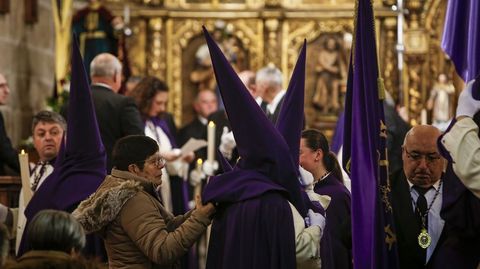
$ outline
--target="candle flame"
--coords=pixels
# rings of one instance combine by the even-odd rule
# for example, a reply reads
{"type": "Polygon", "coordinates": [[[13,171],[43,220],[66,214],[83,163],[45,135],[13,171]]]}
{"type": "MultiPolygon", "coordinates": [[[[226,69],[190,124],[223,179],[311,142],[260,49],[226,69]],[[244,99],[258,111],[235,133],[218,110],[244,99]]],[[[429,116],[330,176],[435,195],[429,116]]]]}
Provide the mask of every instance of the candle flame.
{"type": "Polygon", "coordinates": [[[211,120],[208,124],[209,127],[214,127],[215,125],[216,124],[212,121],[211,120]]]}
{"type": "Polygon", "coordinates": [[[25,154],[25,150],[23,148],[21,151],[22,156],[23,155],[25,154]]]}
{"type": "Polygon", "coordinates": [[[200,157],[198,160],[197,158],[197,163],[198,165],[202,165],[203,161],[200,157]]]}

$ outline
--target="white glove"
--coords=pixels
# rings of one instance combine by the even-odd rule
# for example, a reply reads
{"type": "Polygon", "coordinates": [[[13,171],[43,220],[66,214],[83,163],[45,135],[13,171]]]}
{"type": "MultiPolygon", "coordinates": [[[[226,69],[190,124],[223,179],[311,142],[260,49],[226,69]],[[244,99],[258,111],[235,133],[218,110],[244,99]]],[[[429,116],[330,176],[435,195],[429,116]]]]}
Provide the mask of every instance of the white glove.
{"type": "Polygon", "coordinates": [[[325,228],[326,221],[325,217],[318,213],[316,213],[311,209],[310,208],[305,219],[307,224],[307,226],[314,226],[312,225],[318,226],[322,229],[320,230],[324,230],[324,226],[325,228]]]}
{"type": "Polygon", "coordinates": [[[473,99],[472,94],[472,87],[475,80],[471,80],[466,86],[466,87],[461,93],[459,97],[458,102],[456,113],[457,117],[461,116],[465,116],[472,117],[480,110],[480,101],[473,99]]]}
{"type": "Polygon", "coordinates": [[[228,130],[228,127],[225,126],[222,133],[221,138],[221,143],[219,147],[220,152],[221,152],[224,157],[230,160],[232,158],[232,154],[233,150],[236,146],[236,142],[234,137],[233,132],[228,130]]]}
{"type": "Polygon", "coordinates": [[[208,176],[211,176],[215,174],[215,171],[217,171],[219,166],[218,162],[216,161],[211,161],[205,160],[207,161],[203,162],[202,168],[203,172],[204,173],[208,176]]]}
{"type": "Polygon", "coordinates": [[[206,178],[206,176],[203,172],[196,169],[195,169],[190,172],[190,185],[194,186],[194,187],[198,185],[199,184],[201,184],[202,180],[206,178]]]}
{"type": "Polygon", "coordinates": [[[314,178],[312,174],[308,171],[303,168],[304,167],[299,166],[300,177],[300,181],[301,185],[305,187],[314,185],[313,184],[314,178]]]}

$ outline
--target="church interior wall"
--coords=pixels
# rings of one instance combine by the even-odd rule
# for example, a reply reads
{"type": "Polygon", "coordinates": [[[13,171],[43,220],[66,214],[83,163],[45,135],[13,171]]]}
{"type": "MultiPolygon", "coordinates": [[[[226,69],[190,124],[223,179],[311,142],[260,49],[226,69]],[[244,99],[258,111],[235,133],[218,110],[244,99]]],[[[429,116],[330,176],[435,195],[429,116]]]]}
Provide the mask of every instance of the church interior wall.
{"type": "Polygon", "coordinates": [[[32,24],[25,23],[24,15],[26,1],[9,1],[10,9],[8,13],[0,15],[0,72],[4,73],[9,84],[11,92],[7,105],[1,107],[6,123],[6,129],[14,145],[20,144],[22,140],[30,136],[31,117],[37,112],[45,108],[47,99],[53,92],[54,79],[52,73],[54,66],[54,30],[51,12],[51,0],[39,0],[37,3],[38,21],[32,24]]]}

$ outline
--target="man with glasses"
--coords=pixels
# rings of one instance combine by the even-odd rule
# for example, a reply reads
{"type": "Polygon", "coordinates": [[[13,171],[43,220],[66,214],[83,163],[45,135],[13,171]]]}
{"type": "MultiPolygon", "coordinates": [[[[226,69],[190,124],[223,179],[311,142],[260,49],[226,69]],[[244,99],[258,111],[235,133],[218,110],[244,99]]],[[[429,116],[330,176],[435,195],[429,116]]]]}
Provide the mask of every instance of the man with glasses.
{"type": "Polygon", "coordinates": [[[421,125],[412,128],[406,135],[402,150],[404,177],[392,178],[391,190],[392,196],[392,202],[398,247],[400,268],[476,268],[479,261],[478,249],[480,249],[480,220],[478,216],[480,209],[480,204],[478,199],[465,189],[451,169],[451,165],[441,156],[436,143],[441,133],[435,126],[421,125]]]}
{"type": "Polygon", "coordinates": [[[425,268],[432,256],[439,242],[444,225],[440,213],[442,206],[443,192],[442,175],[446,162],[438,152],[436,142],[441,133],[435,126],[421,125],[414,127],[406,134],[402,151],[404,177],[392,178],[392,203],[397,234],[400,268],[425,268]]]}

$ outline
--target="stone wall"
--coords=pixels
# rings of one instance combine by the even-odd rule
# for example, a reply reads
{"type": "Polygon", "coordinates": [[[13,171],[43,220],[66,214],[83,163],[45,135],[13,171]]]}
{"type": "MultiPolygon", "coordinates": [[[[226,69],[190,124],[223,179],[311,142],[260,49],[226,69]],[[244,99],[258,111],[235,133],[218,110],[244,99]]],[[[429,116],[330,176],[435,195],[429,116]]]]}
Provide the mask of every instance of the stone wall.
{"type": "Polygon", "coordinates": [[[1,107],[7,126],[7,132],[11,138],[14,145],[18,145],[22,140],[28,138],[31,133],[30,127],[32,115],[45,108],[47,98],[52,95],[54,82],[54,28],[52,16],[51,0],[38,0],[38,21],[31,25],[24,23],[24,1],[10,0],[10,13],[0,15],[0,72],[5,74],[11,90],[10,98],[6,106],[1,107]]]}

